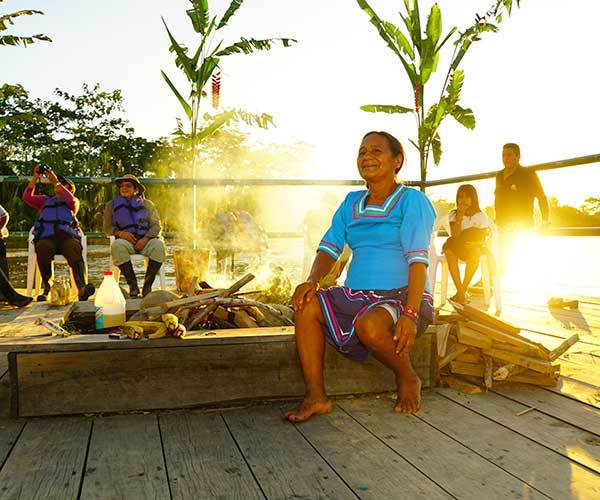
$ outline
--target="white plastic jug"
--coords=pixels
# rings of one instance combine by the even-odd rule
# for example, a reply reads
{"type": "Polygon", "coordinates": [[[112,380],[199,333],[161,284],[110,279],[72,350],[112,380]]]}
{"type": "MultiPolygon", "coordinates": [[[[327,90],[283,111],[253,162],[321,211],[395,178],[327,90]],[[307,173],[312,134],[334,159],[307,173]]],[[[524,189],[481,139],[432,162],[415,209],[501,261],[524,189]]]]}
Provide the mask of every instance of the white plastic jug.
{"type": "Polygon", "coordinates": [[[113,272],[104,272],[104,279],[96,294],[94,303],[95,305],[95,325],[96,329],[104,329],[119,326],[125,323],[126,319],[126,301],[118,285],[113,276],[113,272]]]}

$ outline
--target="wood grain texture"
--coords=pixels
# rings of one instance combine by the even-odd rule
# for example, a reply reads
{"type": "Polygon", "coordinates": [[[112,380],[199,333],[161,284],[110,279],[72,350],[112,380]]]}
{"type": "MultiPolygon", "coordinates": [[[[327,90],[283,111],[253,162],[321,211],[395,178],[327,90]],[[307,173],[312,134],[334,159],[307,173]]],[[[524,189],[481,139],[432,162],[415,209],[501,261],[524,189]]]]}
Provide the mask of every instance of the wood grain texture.
{"type": "MultiPolygon", "coordinates": [[[[26,416],[187,407],[198,405],[244,400],[301,396],[304,392],[304,385],[293,339],[286,338],[279,342],[251,342],[199,346],[71,352],[27,353],[10,353],[16,364],[15,400],[10,403],[15,415],[26,416]]],[[[372,358],[359,362],[349,360],[328,346],[326,351],[325,376],[327,390],[332,395],[380,392],[395,389],[395,379],[392,372],[372,358]]],[[[435,377],[432,361],[435,350],[433,335],[425,335],[416,342],[410,359],[426,388],[435,377]]]]}
{"type": "Polygon", "coordinates": [[[263,491],[268,499],[293,498],[353,498],[352,492],[338,476],[338,475],[306,441],[291,423],[283,421],[281,413],[277,407],[255,407],[233,412],[222,413],[225,421],[263,491]]]}
{"type": "MultiPolygon", "coordinates": [[[[600,472],[600,439],[597,435],[564,422],[543,413],[536,411],[520,416],[516,415],[532,406],[516,402],[494,393],[490,392],[483,396],[473,396],[459,393],[453,390],[435,389],[439,393],[461,405],[469,408],[481,415],[510,429],[529,439],[541,444],[568,458],[573,461],[600,472]]],[[[543,395],[546,390],[538,388],[537,392],[543,395]]]]}
{"type": "MultiPolygon", "coordinates": [[[[451,389],[437,390],[424,397],[423,409],[418,416],[438,429],[443,429],[446,434],[523,481],[539,492],[552,498],[596,498],[600,492],[600,479],[599,475],[538,443],[523,436],[477,413],[441,396],[438,391],[444,394],[451,389]]],[[[517,418],[528,418],[536,413],[532,412],[517,418]]],[[[487,395],[470,397],[485,400],[487,395]]],[[[553,432],[553,427],[547,427],[545,432],[553,432]]]]}
{"type": "Polygon", "coordinates": [[[80,499],[85,500],[97,499],[148,500],[152,499],[161,500],[170,497],[157,419],[156,415],[128,415],[94,419],[93,428],[80,499]]]}
{"type": "Polygon", "coordinates": [[[527,498],[536,498],[541,496],[524,483],[444,434],[445,430],[432,427],[419,418],[419,412],[415,415],[395,414],[389,411],[389,401],[372,398],[343,401],[338,404],[355,419],[374,434],[383,442],[456,498],[481,500],[483,490],[488,498],[512,500],[521,496],[527,498]]]}
{"type": "Polygon", "coordinates": [[[0,499],[17,499],[40,500],[55,499],[68,500],[77,498],[84,465],[84,460],[92,421],[72,418],[57,418],[59,419],[37,420],[28,422],[14,448],[0,472],[0,499]]]}
{"type": "Polygon", "coordinates": [[[187,412],[174,414],[161,414],[159,418],[165,457],[168,467],[170,486],[173,500],[193,500],[205,498],[223,498],[245,500],[260,499],[264,498],[258,485],[252,475],[229,432],[220,414],[216,413],[187,412]]]}
{"type": "Polygon", "coordinates": [[[298,429],[318,452],[337,472],[361,499],[428,499],[451,498],[449,494],[429,479],[416,467],[395,451],[390,448],[343,411],[337,409],[331,414],[311,419],[307,422],[297,425],[298,429]]]}

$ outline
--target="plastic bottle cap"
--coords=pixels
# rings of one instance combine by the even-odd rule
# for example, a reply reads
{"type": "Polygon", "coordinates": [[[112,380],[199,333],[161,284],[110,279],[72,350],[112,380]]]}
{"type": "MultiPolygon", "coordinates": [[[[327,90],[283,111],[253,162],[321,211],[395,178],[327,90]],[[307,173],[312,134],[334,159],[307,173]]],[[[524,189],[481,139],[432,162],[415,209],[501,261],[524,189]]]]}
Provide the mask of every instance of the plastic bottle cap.
{"type": "Polygon", "coordinates": [[[103,273],[105,277],[106,276],[112,276],[113,274],[113,272],[111,271],[107,271],[103,273]]]}

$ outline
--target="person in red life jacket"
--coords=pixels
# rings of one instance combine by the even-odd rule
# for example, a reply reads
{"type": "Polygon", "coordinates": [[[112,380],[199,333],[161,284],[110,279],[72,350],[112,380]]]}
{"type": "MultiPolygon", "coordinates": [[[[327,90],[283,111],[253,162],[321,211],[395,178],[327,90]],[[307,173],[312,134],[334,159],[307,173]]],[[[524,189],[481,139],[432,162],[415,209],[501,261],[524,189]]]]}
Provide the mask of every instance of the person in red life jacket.
{"type": "Polygon", "coordinates": [[[86,283],[81,241],[82,235],[76,216],[80,204],[78,199],[74,196],[75,186],[72,182],[61,176],[57,177],[51,169],[46,169],[43,174],[54,187],[54,196],[38,195],[34,194],[36,184],[42,175],[39,165],[35,167],[33,175],[23,194],[23,202],[39,211],[39,216],[34,225],[34,245],[43,285],[43,293],[38,297],[37,301],[44,301],[50,289],[49,282],[52,276],[52,262],[56,253],[64,256],[72,270],[74,278],[78,288],[79,300],[86,300],[95,293],[95,288],[92,284],[86,283]]]}
{"type": "Polygon", "coordinates": [[[111,248],[113,262],[119,267],[128,285],[130,297],[134,298],[139,295],[139,289],[130,256],[136,253],[142,254],[149,259],[141,295],[146,296],[151,290],[156,276],[166,258],[166,250],[164,242],[160,237],[161,225],[158,213],[153,203],[144,197],[145,188],[134,175],[127,174],[114,180],[119,189],[119,195],[114,199],[106,204],[104,212],[104,231],[107,236],[114,236],[116,239],[111,248]]]}

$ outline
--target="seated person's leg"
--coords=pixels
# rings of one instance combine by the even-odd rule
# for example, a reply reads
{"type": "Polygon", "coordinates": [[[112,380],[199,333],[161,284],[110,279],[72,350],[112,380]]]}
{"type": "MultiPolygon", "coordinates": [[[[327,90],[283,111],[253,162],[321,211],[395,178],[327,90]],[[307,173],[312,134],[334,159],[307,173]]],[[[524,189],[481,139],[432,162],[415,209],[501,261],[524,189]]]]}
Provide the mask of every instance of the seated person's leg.
{"type": "Polygon", "coordinates": [[[130,255],[136,253],[133,245],[129,242],[123,239],[116,239],[111,247],[111,256],[114,264],[119,268],[129,287],[129,294],[131,298],[136,298],[140,293],[135,274],[130,258],[130,255]]]}
{"type": "Polygon", "coordinates": [[[19,294],[12,286],[9,280],[0,268],[0,300],[6,301],[10,304],[18,307],[22,307],[30,303],[32,300],[31,298],[19,294]]]}
{"type": "Polygon", "coordinates": [[[145,296],[152,291],[152,286],[156,276],[166,258],[166,248],[163,240],[159,238],[154,238],[149,240],[145,247],[140,253],[149,258],[142,290],[142,296],[145,296]]]}
{"type": "Polygon", "coordinates": [[[442,250],[446,258],[448,264],[448,268],[457,292],[453,299],[461,303],[465,301],[465,291],[462,286],[462,281],[460,275],[460,270],[458,265],[460,252],[461,252],[459,240],[450,236],[445,243],[442,250]]]}
{"type": "Polygon", "coordinates": [[[78,294],[79,300],[86,300],[95,293],[95,289],[92,284],[86,283],[85,270],[85,265],[82,254],[83,250],[81,244],[76,238],[66,237],[58,240],[58,245],[59,253],[65,256],[68,263],[72,270],[73,274],[78,290],[78,294]]]}
{"type": "Polygon", "coordinates": [[[42,294],[38,296],[37,301],[45,301],[50,289],[49,281],[52,277],[52,262],[55,255],[58,251],[54,239],[50,238],[44,238],[35,242],[35,247],[36,257],[42,281],[43,290],[42,294]]]}
{"type": "Polygon", "coordinates": [[[468,249],[466,253],[466,266],[463,284],[463,290],[467,290],[472,279],[479,265],[479,261],[481,254],[481,248],[477,246],[468,249]]]}
{"type": "Polygon", "coordinates": [[[6,278],[8,279],[10,278],[9,274],[9,270],[7,258],[7,254],[5,245],[4,240],[0,238],[0,270],[4,273],[6,278]]]}

